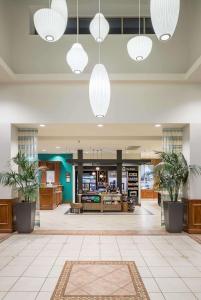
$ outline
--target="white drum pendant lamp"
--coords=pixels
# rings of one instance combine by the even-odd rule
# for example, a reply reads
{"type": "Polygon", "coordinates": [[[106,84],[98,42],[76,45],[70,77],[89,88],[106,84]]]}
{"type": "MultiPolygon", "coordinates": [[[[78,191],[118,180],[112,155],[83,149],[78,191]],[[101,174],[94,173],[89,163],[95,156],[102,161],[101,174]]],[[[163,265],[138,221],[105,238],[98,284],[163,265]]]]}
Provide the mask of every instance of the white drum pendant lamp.
{"type": "Polygon", "coordinates": [[[162,41],[166,41],[170,39],[173,35],[175,31],[178,22],[180,9],[180,0],[151,0],[150,11],[151,9],[151,18],[153,27],[155,32],[158,39],[162,41]]]}
{"type": "Polygon", "coordinates": [[[127,45],[127,49],[128,53],[131,58],[132,59],[138,62],[145,60],[150,54],[152,49],[152,40],[148,37],[144,35],[141,35],[141,24],[140,19],[141,5],[140,0],[139,1],[139,35],[130,39],[127,45]]]}
{"type": "Polygon", "coordinates": [[[100,5],[100,0],[99,1],[99,12],[95,15],[90,24],[90,27],[89,27],[91,35],[92,35],[96,42],[100,43],[104,41],[107,36],[109,32],[110,27],[108,22],[104,16],[101,12],[100,5]]]}
{"type": "Polygon", "coordinates": [[[83,72],[88,63],[88,56],[82,45],[79,42],[79,21],[78,4],[78,0],[77,1],[77,32],[76,43],[73,44],[71,48],[68,52],[66,56],[66,60],[71,69],[75,74],[79,74],[83,72]]]}
{"type": "Polygon", "coordinates": [[[42,39],[48,42],[55,42],[59,40],[63,35],[66,29],[67,21],[67,3],[65,7],[66,0],[65,2],[65,0],[61,2],[61,0],[54,0],[53,5],[53,7],[40,9],[40,10],[36,11],[34,15],[34,24],[37,32],[42,39]],[[61,8],[63,9],[63,13],[61,13],[61,8]]]}
{"type": "Polygon", "coordinates": [[[56,11],[62,15],[66,23],[66,27],[67,26],[68,16],[68,9],[66,0],[52,0],[51,4],[51,8],[56,11]]]}
{"type": "Polygon", "coordinates": [[[99,63],[94,66],[91,76],[89,86],[89,92],[90,104],[93,112],[96,117],[101,118],[106,116],[110,103],[111,92],[109,76],[105,67],[103,64],[99,63]]]}

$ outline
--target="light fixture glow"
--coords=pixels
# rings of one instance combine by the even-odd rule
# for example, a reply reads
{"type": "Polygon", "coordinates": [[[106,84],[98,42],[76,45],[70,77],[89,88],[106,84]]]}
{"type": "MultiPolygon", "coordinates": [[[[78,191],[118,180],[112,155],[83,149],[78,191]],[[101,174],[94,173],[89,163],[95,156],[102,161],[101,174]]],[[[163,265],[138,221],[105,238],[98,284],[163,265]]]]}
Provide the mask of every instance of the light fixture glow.
{"type": "Polygon", "coordinates": [[[56,149],[61,149],[61,147],[60,146],[56,146],[56,149]]]}
{"type": "Polygon", "coordinates": [[[42,152],[46,152],[48,150],[44,149],[43,148],[42,152]]]}
{"type": "Polygon", "coordinates": [[[105,126],[103,124],[99,124],[98,123],[97,127],[101,128],[105,126]]]}
{"type": "Polygon", "coordinates": [[[152,49],[152,41],[149,37],[141,35],[134,37],[128,41],[127,48],[129,56],[134,60],[138,62],[145,60],[150,54],[152,49]]]}
{"type": "Polygon", "coordinates": [[[100,169],[100,167],[96,167],[96,171],[99,171],[100,169]]]}
{"type": "Polygon", "coordinates": [[[75,74],[79,74],[83,72],[88,63],[88,56],[82,45],[79,43],[75,43],[71,46],[73,47],[68,51],[66,58],[66,60],[71,69],[75,74]]]}
{"type": "Polygon", "coordinates": [[[94,38],[96,42],[100,43],[104,41],[104,40],[107,36],[109,32],[109,24],[107,20],[105,18],[103,14],[99,12],[95,15],[90,24],[90,32],[91,34],[94,38]]]}
{"type": "Polygon", "coordinates": [[[151,9],[151,18],[153,27],[155,32],[158,39],[162,41],[166,41],[170,39],[173,35],[175,31],[178,21],[180,9],[180,0],[151,0],[150,11],[151,9]]]}
{"type": "Polygon", "coordinates": [[[93,112],[96,117],[100,118],[104,117],[107,113],[109,107],[110,101],[111,92],[110,83],[109,77],[106,69],[104,65],[99,63],[94,66],[91,76],[89,86],[89,95],[91,107],[93,112]]]}
{"type": "Polygon", "coordinates": [[[45,124],[41,124],[38,126],[42,127],[46,127],[46,125],[45,124]]]}
{"type": "Polygon", "coordinates": [[[66,21],[63,16],[58,12],[57,11],[50,8],[44,8],[35,12],[34,17],[34,23],[36,30],[42,39],[48,42],[55,42],[61,38],[65,31],[66,27],[66,21]]]}
{"type": "Polygon", "coordinates": [[[155,124],[156,129],[157,128],[161,127],[161,124],[155,124]]]}
{"type": "Polygon", "coordinates": [[[95,176],[96,174],[96,172],[92,172],[92,175],[95,176]]]}

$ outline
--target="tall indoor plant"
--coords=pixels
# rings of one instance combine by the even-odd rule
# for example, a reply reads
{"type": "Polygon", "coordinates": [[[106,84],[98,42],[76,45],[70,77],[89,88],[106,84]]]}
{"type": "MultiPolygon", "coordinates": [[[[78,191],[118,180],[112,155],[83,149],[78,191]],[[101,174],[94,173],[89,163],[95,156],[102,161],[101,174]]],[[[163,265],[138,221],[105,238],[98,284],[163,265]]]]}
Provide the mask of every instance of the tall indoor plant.
{"type": "Polygon", "coordinates": [[[164,152],[158,152],[161,162],[155,166],[154,170],[155,184],[155,189],[161,191],[167,191],[169,196],[169,201],[163,201],[164,215],[166,230],[170,232],[181,232],[183,229],[183,204],[180,196],[182,189],[187,182],[190,172],[195,175],[201,175],[201,167],[192,165],[189,166],[183,154],[181,153],[172,152],[168,153],[164,152]]]}
{"type": "Polygon", "coordinates": [[[38,194],[38,189],[39,185],[38,180],[38,174],[42,168],[38,168],[37,162],[30,162],[23,153],[19,152],[12,160],[15,165],[15,168],[10,167],[10,169],[8,172],[0,173],[0,183],[4,186],[9,186],[18,192],[19,202],[14,205],[14,214],[16,218],[16,225],[18,233],[29,233],[33,231],[34,227],[35,215],[36,205],[36,201],[38,194]]]}

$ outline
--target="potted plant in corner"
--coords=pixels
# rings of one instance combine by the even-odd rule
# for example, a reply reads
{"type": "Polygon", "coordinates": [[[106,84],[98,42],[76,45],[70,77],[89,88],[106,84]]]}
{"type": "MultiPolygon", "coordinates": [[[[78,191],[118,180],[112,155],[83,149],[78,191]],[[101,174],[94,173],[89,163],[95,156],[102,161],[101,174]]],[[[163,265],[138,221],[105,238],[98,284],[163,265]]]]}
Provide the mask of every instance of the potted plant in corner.
{"type": "Polygon", "coordinates": [[[36,201],[38,194],[38,189],[39,185],[38,180],[38,174],[41,168],[39,168],[36,162],[29,162],[24,154],[19,152],[12,160],[15,165],[16,165],[18,170],[16,171],[10,167],[10,171],[4,173],[0,173],[0,183],[4,186],[9,186],[13,188],[18,191],[19,202],[14,205],[14,214],[16,218],[16,228],[19,233],[29,233],[33,231],[34,227],[36,206],[36,201]]]}
{"type": "Polygon", "coordinates": [[[191,170],[193,175],[201,175],[201,167],[197,166],[189,166],[183,154],[181,153],[172,152],[168,153],[164,152],[158,152],[161,162],[154,167],[155,189],[159,191],[168,191],[169,201],[163,201],[165,227],[167,231],[173,233],[177,233],[182,232],[183,228],[184,205],[181,200],[181,193],[182,189],[187,182],[191,170]]]}

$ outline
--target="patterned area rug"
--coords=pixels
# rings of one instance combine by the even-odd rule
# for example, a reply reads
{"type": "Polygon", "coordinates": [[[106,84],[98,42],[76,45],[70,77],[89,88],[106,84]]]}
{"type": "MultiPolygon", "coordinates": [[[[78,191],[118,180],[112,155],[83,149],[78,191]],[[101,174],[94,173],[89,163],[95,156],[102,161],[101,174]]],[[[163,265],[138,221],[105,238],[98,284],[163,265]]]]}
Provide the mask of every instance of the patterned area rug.
{"type": "Polygon", "coordinates": [[[71,262],[66,262],[52,297],[51,300],[118,300],[122,299],[127,300],[148,300],[150,299],[139,274],[134,262],[95,261],[71,262]]]}
{"type": "Polygon", "coordinates": [[[201,244],[201,234],[198,235],[194,234],[189,234],[190,239],[191,238],[200,244],[201,244]]]}
{"type": "Polygon", "coordinates": [[[3,233],[1,234],[0,232],[0,244],[2,242],[11,236],[11,234],[3,233]]]}

